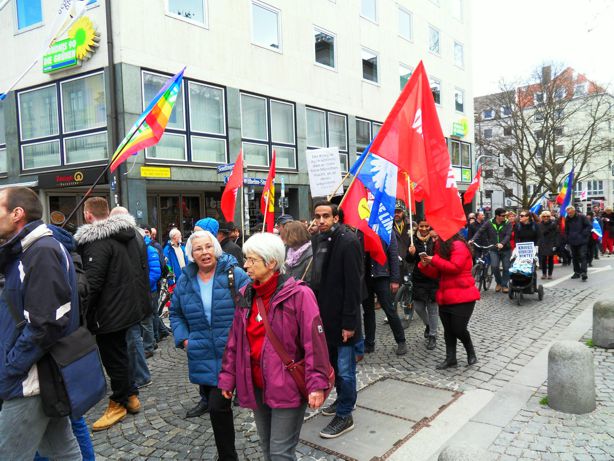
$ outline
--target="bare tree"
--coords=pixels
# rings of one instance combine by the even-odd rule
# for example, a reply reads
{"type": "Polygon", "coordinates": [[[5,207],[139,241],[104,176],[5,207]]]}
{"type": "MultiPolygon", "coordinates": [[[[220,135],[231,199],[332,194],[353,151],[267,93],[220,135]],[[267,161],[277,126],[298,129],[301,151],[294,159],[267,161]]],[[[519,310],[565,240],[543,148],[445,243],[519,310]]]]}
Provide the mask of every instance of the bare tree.
{"type": "Polygon", "coordinates": [[[568,68],[554,74],[550,65],[537,70],[529,81],[521,85],[501,82],[501,92],[476,99],[478,137],[475,142],[489,160],[485,165],[489,170],[490,181],[505,191],[507,197],[513,198],[524,208],[529,208],[545,194],[556,194],[564,177],[573,167],[575,171],[574,183],[593,174],[595,166],[602,154],[610,150],[612,136],[610,129],[614,115],[612,110],[613,98],[604,89],[568,68]],[[493,168],[491,159],[504,156],[503,168],[493,168]]]}

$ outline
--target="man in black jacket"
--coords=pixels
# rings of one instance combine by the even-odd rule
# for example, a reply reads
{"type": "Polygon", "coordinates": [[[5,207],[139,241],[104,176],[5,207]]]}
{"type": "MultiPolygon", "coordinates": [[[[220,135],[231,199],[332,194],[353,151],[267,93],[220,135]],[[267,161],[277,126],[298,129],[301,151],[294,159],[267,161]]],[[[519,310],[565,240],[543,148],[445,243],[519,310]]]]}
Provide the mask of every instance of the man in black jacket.
{"type": "Polygon", "coordinates": [[[89,285],[87,323],[90,330],[95,334],[103,364],[110,379],[112,392],[106,413],[91,426],[94,431],[106,429],[122,420],[128,412],[135,413],[140,410],[138,391],[132,382],[127,348],[126,335],[128,329],[142,320],[150,310],[149,284],[146,248],[134,226],[121,216],[109,216],[108,202],[102,197],[94,197],[87,200],[84,205],[84,217],[87,224],[80,227],[75,235],[82,256],[89,285]]]}
{"type": "Polygon", "coordinates": [[[244,260],[243,255],[241,248],[235,243],[231,237],[231,233],[237,228],[232,221],[229,222],[221,222],[219,225],[219,229],[217,234],[217,238],[222,248],[223,252],[231,255],[235,257],[240,267],[243,267],[244,260]]]}
{"type": "Polygon", "coordinates": [[[589,238],[591,237],[592,225],[584,215],[576,212],[575,207],[571,206],[566,208],[567,214],[565,221],[565,234],[567,238],[567,242],[571,249],[574,274],[571,278],[576,279],[581,277],[583,282],[587,280],[587,246],[589,238]]]}
{"type": "Polygon", "coordinates": [[[327,201],[316,202],[314,209],[314,216],[320,232],[312,238],[313,254],[313,261],[311,285],[318,302],[329,351],[330,361],[335,370],[337,399],[333,404],[323,409],[322,414],[335,417],[319,434],[324,438],[335,438],[355,428],[351,414],[357,399],[356,382],[356,359],[353,344],[361,339],[360,323],[361,273],[362,260],[360,244],[356,235],[339,222],[339,216],[337,206],[327,201]]]}

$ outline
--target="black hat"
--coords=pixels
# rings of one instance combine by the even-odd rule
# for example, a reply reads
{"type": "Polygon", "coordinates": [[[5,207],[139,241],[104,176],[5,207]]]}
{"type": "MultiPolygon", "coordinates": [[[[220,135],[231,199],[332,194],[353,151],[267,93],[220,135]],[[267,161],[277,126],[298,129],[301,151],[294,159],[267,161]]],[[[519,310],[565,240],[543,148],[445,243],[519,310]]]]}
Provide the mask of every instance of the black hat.
{"type": "Polygon", "coordinates": [[[404,201],[400,199],[397,199],[395,203],[395,210],[400,210],[404,212],[406,211],[406,207],[404,201]]]}
{"type": "Polygon", "coordinates": [[[289,222],[294,221],[294,218],[289,214],[282,214],[277,220],[276,224],[281,225],[283,225],[289,222]]]}
{"type": "Polygon", "coordinates": [[[218,232],[221,232],[226,234],[231,232],[235,230],[236,228],[234,222],[230,221],[228,222],[220,222],[218,232]]]}

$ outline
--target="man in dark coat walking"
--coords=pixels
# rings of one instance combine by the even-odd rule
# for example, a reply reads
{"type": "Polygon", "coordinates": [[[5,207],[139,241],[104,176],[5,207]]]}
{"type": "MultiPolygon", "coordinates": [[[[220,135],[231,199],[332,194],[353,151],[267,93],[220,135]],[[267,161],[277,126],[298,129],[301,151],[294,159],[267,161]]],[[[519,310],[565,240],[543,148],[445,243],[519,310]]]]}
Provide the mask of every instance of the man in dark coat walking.
{"type": "Polygon", "coordinates": [[[587,251],[588,239],[591,237],[592,225],[586,217],[576,211],[575,207],[570,206],[566,208],[567,214],[565,221],[565,234],[569,245],[571,249],[574,274],[571,278],[576,279],[581,277],[583,282],[587,280],[587,251]]]}

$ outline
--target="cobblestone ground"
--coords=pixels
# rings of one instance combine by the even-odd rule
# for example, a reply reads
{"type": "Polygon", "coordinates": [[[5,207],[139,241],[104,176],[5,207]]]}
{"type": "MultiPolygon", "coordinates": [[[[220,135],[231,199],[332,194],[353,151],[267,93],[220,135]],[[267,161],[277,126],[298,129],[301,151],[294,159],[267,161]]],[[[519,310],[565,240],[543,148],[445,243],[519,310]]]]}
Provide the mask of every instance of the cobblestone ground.
{"type": "MultiPolygon", "coordinates": [[[[614,375],[614,351],[594,347],[593,352],[594,358],[597,407],[595,411],[584,415],[574,415],[555,411],[539,403],[547,394],[547,383],[540,387],[509,425],[504,429],[491,446],[490,450],[498,460],[569,460],[586,461],[590,460],[611,461],[614,457],[614,386],[612,382],[614,375]]],[[[584,343],[590,336],[583,338],[584,343]]]]}
{"type": "MultiPolygon", "coordinates": [[[[359,389],[364,387],[383,377],[399,377],[419,384],[423,383],[453,390],[465,390],[475,388],[497,391],[580,314],[583,309],[582,303],[596,298],[594,290],[576,285],[570,288],[558,287],[546,291],[545,299],[540,303],[535,296],[528,296],[522,306],[513,305],[506,295],[487,292],[477,304],[469,328],[475,344],[479,361],[473,368],[464,366],[466,356],[459,343],[459,368],[442,372],[435,370],[436,363],[444,358],[443,334],[440,326],[437,349],[433,351],[426,350],[423,335],[424,326],[417,316],[406,331],[409,354],[400,358],[394,354],[395,344],[389,327],[383,323],[382,311],[377,312],[377,340],[375,353],[367,355],[358,366],[359,389]]],[[[135,416],[129,415],[123,422],[108,430],[93,435],[96,452],[100,459],[213,459],[216,452],[212,430],[208,416],[194,419],[184,419],[185,411],[197,402],[198,394],[196,386],[188,383],[186,358],[183,351],[175,349],[170,340],[161,343],[160,348],[149,362],[154,383],[140,392],[144,411],[135,416]]],[[[236,443],[241,459],[254,460],[261,459],[253,420],[250,411],[235,409],[236,443]]],[[[299,460],[334,460],[333,456],[299,444],[299,460]]],[[[104,410],[106,402],[102,402],[87,415],[88,423],[93,422],[104,410]]],[[[600,395],[612,398],[612,391],[602,384],[603,391],[600,395]]],[[[528,408],[523,417],[528,420],[533,410],[528,408]]],[[[601,436],[612,438],[614,428],[601,436]]],[[[558,416],[540,416],[538,417],[557,420],[558,416]]],[[[513,438],[519,437],[518,432],[509,432],[513,438]]],[[[565,427],[562,422],[554,425],[565,427]]],[[[546,445],[554,443],[551,439],[546,445]]]]}

